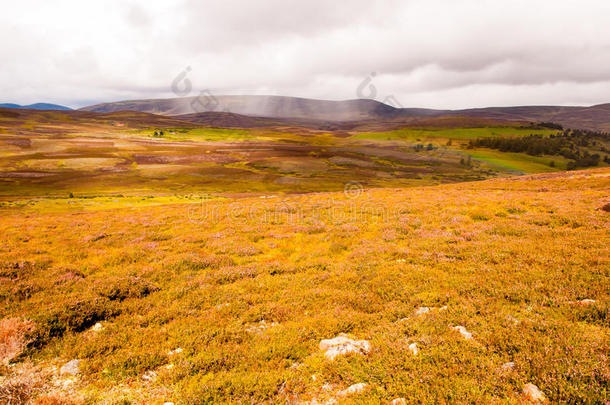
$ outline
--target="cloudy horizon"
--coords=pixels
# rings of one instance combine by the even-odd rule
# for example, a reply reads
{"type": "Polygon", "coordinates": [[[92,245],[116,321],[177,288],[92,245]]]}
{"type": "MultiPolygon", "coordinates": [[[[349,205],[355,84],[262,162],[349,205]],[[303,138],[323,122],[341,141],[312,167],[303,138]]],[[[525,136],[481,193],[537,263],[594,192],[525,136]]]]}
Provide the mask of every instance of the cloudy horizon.
{"type": "Polygon", "coordinates": [[[507,4],[489,1],[352,1],[347,5],[316,0],[304,2],[278,0],[258,2],[236,1],[108,1],[92,3],[69,0],[50,2],[28,0],[6,4],[0,17],[1,53],[4,62],[0,65],[2,94],[0,101],[17,103],[52,102],[76,108],[102,102],[136,99],[176,97],[171,85],[182,71],[193,87],[190,96],[207,89],[215,95],[231,94],[276,95],[335,100],[362,98],[389,99],[405,107],[446,108],[455,109],[494,106],[529,105],[590,105],[610,103],[610,27],[605,20],[610,13],[610,3],[603,1],[514,1],[507,4]]]}

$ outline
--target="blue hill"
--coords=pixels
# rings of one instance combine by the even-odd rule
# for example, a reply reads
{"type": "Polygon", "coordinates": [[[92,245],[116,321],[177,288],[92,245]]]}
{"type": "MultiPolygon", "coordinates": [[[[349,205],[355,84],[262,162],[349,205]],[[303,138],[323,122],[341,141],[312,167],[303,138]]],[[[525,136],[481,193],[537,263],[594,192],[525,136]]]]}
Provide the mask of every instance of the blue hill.
{"type": "Polygon", "coordinates": [[[29,105],[20,105],[12,103],[5,103],[0,105],[0,107],[5,108],[31,109],[42,110],[61,110],[65,111],[72,110],[71,108],[55,104],[45,103],[37,103],[29,105]]]}

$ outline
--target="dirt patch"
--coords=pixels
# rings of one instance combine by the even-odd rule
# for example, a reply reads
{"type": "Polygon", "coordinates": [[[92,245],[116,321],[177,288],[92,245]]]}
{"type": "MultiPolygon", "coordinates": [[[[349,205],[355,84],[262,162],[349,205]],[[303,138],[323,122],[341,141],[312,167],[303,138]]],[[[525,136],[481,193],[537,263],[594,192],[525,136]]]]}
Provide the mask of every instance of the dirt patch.
{"type": "Polygon", "coordinates": [[[31,140],[26,138],[6,138],[2,139],[2,141],[10,145],[16,146],[22,148],[30,148],[32,144],[31,140]]]}
{"type": "Polygon", "coordinates": [[[47,177],[55,175],[55,173],[42,172],[26,171],[12,171],[14,172],[10,172],[0,173],[0,177],[5,178],[40,178],[47,177]]]}

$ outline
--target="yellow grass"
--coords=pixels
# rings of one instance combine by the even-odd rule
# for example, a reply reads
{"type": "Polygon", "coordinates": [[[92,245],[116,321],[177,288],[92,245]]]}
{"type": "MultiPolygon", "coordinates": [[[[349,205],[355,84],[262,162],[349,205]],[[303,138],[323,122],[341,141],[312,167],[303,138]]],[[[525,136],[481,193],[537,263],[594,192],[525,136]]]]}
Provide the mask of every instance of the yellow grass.
{"type": "Polygon", "coordinates": [[[86,402],[129,403],[283,403],[337,398],[340,403],[386,403],[399,396],[415,402],[463,403],[522,402],[522,386],[533,382],[553,402],[604,403],[608,397],[610,326],[608,320],[610,273],[608,229],[610,214],[600,208],[609,202],[610,168],[408,189],[376,189],[361,193],[355,184],[348,193],[322,193],[283,197],[229,199],[162,205],[51,212],[3,207],[0,218],[0,294],[3,300],[0,318],[24,318],[36,323],[37,332],[26,356],[43,369],[59,367],[70,359],[81,359],[81,371],[63,391],[86,402]],[[319,349],[320,341],[342,334],[372,343],[370,353],[345,355],[329,362],[319,349]],[[369,384],[362,393],[339,398],[338,392],[357,382],[369,384]],[[453,327],[464,326],[474,337],[467,341],[453,327]],[[420,350],[416,357],[407,347],[414,342],[420,350]],[[429,313],[416,315],[419,307],[430,307],[429,313]],[[512,371],[501,366],[508,362],[515,362],[512,371]],[[103,329],[90,330],[99,321],[103,329]]]}

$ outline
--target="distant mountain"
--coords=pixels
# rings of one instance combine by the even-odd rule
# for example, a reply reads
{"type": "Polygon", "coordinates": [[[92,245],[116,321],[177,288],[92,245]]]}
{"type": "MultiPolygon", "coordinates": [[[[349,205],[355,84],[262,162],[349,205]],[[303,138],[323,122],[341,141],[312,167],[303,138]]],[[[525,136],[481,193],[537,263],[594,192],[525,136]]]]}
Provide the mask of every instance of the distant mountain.
{"type": "Polygon", "coordinates": [[[47,110],[54,110],[69,111],[73,109],[71,108],[55,104],[45,103],[37,103],[29,105],[20,105],[12,103],[5,103],[0,105],[1,108],[9,108],[24,109],[47,110]]]}
{"type": "Polygon", "coordinates": [[[334,130],[341,129],[345,126],[353,127],[352,122],[339,122],[296,118],[292,119],[288,118],[281,118],[259,117],[226,112],[211,112],[207,112],[170,116],[173,118],[208,127],[227,128],[245,128],[268,127],[297,127],[314,129],[319,130],[334,130]]]}
{"type": "MultiPolygon", "coordinates": [[[[175,116],[208,112],[224,112],[259,118],[258,124],[262,124],[261,118],[338,122],[363,121],[374,120],[391,121],[398,124],[402,121],[411,121],[418,118],[451,117],[468,117],[506,121],[541,122],[556,122],[566,127],[587,129],[610,132],[610,103],[589,107],[537,106],[495,107],[455,110],[442,110],[415,108],[396,108],[373,100],[365,99],[338,101],[317,100],[282,96],[207,96],[198,97],[122,101],[99,104],[83,108],[82,110],[97,112],[111,112],[128,110],[175,116]]],[[[212,115],[198,117],[192,116],[184,118],[206,124],[211,120],[237,119],[238,117],[212,115]]]]}
{"type": "Polygon", "coordinates": [[[355,100],[337,101],[319,100],[280,96],[204,96],[200,97],[194,97],[163,99],[135,100],[100,104],[82,108],[82,110],[98,112],[110,112],[124,110],[139,111],[172,116],[214,111],[219,112],[228,112],[243,115],[261,117],[322,120],[333,121],[347,121],[371,119],[393,115],[397,110],[392,107],[374,100],[363,99],[355,100]]]}
{"type": "Polygon", "coordinates": [[[504,120],[517,120],[535,122],[551,122],[558,123],[568,128],[576,128],[610,132],[610,104],[602,104],[589,107],[551,106],[530,106],[508,107],[493,107],[452,111],[442,115],[451,116],[462,116],[504,120]]]}

